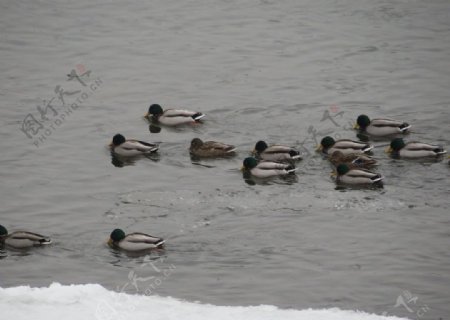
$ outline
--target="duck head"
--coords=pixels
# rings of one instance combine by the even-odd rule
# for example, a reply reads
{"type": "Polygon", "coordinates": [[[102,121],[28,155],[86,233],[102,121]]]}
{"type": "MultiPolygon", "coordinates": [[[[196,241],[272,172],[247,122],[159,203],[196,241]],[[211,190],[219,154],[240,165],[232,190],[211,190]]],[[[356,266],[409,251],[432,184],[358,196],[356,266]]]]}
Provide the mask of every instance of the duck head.
{"type": "Polygon", "coordinates": [[[386,152],[390,153],[390,152],[394,151],[396,152],[400,150],[405,147],[405,143],[403,139],[401,138],[396,138],[391,141],[390,146],[387,150],[386,152]]]}
{"type": "Polygon", "coordinates": [[[244,159],[243,164],[243,168],[242,166],[241,170],[250,170],[256,167],[257,165],[257,160],[253,157],[248,157],[244,159]]]}
{"type": "Polygon", "coordinates": [[[338,175],[342,175],[346,174],[350,170],[348,166],[349,165],[343,164],[341,164],[337,166],[336,170],[338,174],[338,175]]]}
{"type": "Polygon", "coordinates": [[[0,225],[0,237],[4,237],[8,235],[8,231],[7,230],[4,226],[0,225]]]}
{"type": "Polygon", "coordinates": [[[364,130],[366,127],[370,125],[370,118],[366,115],[363,114],[358,116],[357,121],[355,127],[355,129],[359,129],[360,128],[364,130]]]}
{"type": "Polygon", "coordinates": [[[195,149],[196,148],[197,148],[203,145],[203,141],[202,140],[198,138],[195,138],[191,140],[191,148],[195,149]]]}
{"type": "Polygon", "coordinates": [[[111,232],[110,236],[109,243],[112,242],[118,242],[124,239],[125,237],[125,232],[121,229],[115,229],[111,232]]]}
{"type": "Polygon", "coordinates": [[[124,136],[120,134],[116,134],[113,138],[112,141],[111,146],[116,146],[120,145],[126,141],[126,140],[124,136]]]}
{"type": "Polygon", "coordinates": [[[163,114],[163,110],[161,106],[158,104],[153,104],[149,106],[148,113],[147,112],[146,117],[150,116],[150,115],[157,118],[161,115],[163,114]]]}
{"type": "Polygon", "coordinates": [[[322,139],[320,144],[317,150],[322,151],[323,149],[327,149],[331,147],[335,144],[335,141],[332,137],[328,136],[327,136],[322,139]]]}
{"type": "Polygon", "coordinates": [[[267,149],[268,147],[268,146],[265,141],[260,140],[260,141],[257,142],[254,149],[254,153],[260,153],[267,149]]]}

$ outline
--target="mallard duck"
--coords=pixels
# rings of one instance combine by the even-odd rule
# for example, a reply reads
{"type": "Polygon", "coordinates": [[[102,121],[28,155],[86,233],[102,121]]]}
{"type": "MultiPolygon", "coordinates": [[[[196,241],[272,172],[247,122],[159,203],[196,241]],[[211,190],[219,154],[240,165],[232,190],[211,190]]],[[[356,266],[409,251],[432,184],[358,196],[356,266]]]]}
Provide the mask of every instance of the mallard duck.
{"type": "Polygon", "coordinates": [[[30,232],[24,231],[18,231],[8,234],[7,230],[4,226],[0,225],[0,245],[4,244],[11,247],[21,249],[50,244],[52,242],[50,238],[42,235],[30,232]]]}
{"type": "Polygon", "coordinates": [[[345,155],[340,151],[334,151],[329,157],[330,162],[335,166],[337,166],[340,164],[347,164],[351,168],[368,168],[373,166],[377,164],[376,160],[364,154],[360,154],[350,153],[345,155]]]}
{"type": "Polygon", "coordinates": [[[235,146],[219,142],[213,141],[205,141],[205,142],[198,138],[194,138],[191,142],[190,148],[190,152],[193,156],[200,157],[221,157],[233,155],[235,154],[235,146]]]}
{"type": "Polygon", "coordinates": [[[253,157],[248,157],[244,159],[243,164],[242,170],[249,172],[253,176],[259,178],[265,178],[277,176],[284,176],[297,170],[293,165],[268,161],[262,161],[258,163],[257,159],[253,157]]]}
{"type": "Polygon", "coordinates": [[[126,140],[124,136],[120,134],[116,134],[113,138],[110,146],[113,152],[121,156],[135,156],[139,155],[148,154],[155,152],[159,149],[159,145],[136,140],[126,140]]]}
{"type": "Polygon", "coordinates": [[[268,146],[265,141],[258,141],[255,146],[253,152],[256,156],[262,160],[273,161],[279,161],[281,162],[298,160],[302,159],[299,151],[291,147],[282,145],[274,145],[268,146]]]}
{"type": "Polygon", "coordinates": [[[154,121],[161,124],[169,126],[176,126],[186,124],[194,124],[200,122],[198,121],[206,115],[202,113],[194,111],[174,109],[169,109],[163,110],[159,104],[153,104],[149,107],[148,112],[145,117],[154,121]]]}
{"type": "Polygon", "coordinates": [[[366,185],[380,183],[383,178],[380,174],[376,173],[363,169],[352,169],[346,164],[339,164],[336,169],[337,175],[336,182],[339,183],[357,185],[366,185]]]}
{"type": "Polygon", "coordinates": [[[327,136],[322,139],[318,149],[327,154],[331,154],[335,151],[340,151],[344,154],[351,154],[349,153],[361,154],[370,152],[373,148],[373,146],[369,144],[363,142],[350,140],[348,139],[343,139],[335,141],[332,137],[327,136]]]}
{"type": "Polygon", "coordinates": [[[363,132],[373,136],[385,136],[399,134],[403,134],[407,133],[411,127],[411,125],[405,122],[395,120],[391,119],[371,119],[366,115],[361,115],[357,117],[357,122],[355,128],[363,132]]]}
{"type": "Polygon", "coordinates": [[[402,138],[396,138],[391,141],[390,146],[386,150],[386,152],[391,154],[394,156],[404,158],[435,158],[441,156],[447,152],[442,146],[434,145],[418,142],[411,142],[405,143],[402,138]]]}
{"type": "Polygon", "coordinates": [[[126,251],[139,251],[159,248],[159,249],[163,247],[165,241],[162,238],[154,237],[150,235],[142,233],[133,233],[126,235],[123,230],[119,229],[114,229],[111,233],[108,241],[108,245],[114,248],[122,249],[126,251]]]}

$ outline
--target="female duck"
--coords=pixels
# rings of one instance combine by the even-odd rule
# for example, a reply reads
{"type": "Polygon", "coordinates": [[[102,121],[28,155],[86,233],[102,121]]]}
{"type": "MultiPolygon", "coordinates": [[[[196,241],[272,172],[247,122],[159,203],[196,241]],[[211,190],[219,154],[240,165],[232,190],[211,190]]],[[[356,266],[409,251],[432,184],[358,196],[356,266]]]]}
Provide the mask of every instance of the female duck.
{"type": "Polygon", "coordinates": [[[158,123],[169,126],[176,126],[186,124],[192,124],[199,123],[199,120],[205,116],[204,114],[199,112],[186,110],[173,109],[169,109],[163,110],[159,104],[153,104],[149,106],[148,113],[144,116],[148,119],[158,123]]]}
{"type": "Polygon", "coordinates": [[[6,228],[0,225],[0,245],[6,245],[14,248],[21,249],[50,244],[52,242],[50,238],[42,235],[30,232],[24,231],[17,231],[9,234],[6,228]]]}
{"type": "Polygon", "coordinates": [[[262,160],[284,162],[289,161],[291,162],[297,160],[301,160],[302,158],[299,151],[291,147],[282,145],[276,145],[268,146],[265,141],[258,141],[255,146],[253,152],[258,158],[262,160]]]}
{"type": "Polygon", "coordinates": [[[164,241],[162,238],[154,237],[150,235],[142,233],[133,233],[126,235],[123,230],[119,229],[114,229],[111,233],[108,241],[108,245],[113,248],[120,249],[127,251],[139,251],[153,249],[159,249],[163,248],[164,241]]]}
{"type": "Polygon", "coordinates": [[[336,167],[337,175],[336,182],[339,183],[354,185],[361,185],[380,184],[383,177],[379,174],[367,170],[361,169],[352,169],[346,164],[341,164],[336,167]]]}
{"type": "Polygon", "coordinates": [[[259,178],[265,178],[277,176],[284,176],[294,172],[296,169],[293,165],[273,162],[269,161],[263,161],[258,163],[256,159],[252,157],[248,157],[244,159],[243,164],[242,170],[249,172],[253,176],[259,178]]]}
{"type": "Polygon", "coordinates": [[[391,140],[390,147],[385,151],[396,157],[405,158],[417,159],[418,158],[436,158],[446,153],[442,146],[434,145],[418,142],[411,142],[405,143],[403,139],[399,138],[391,140]]]}
{"type": "Polygon", "coordinates": [[[343,139],[335,141],[332,137],[326,135],[321,141],[320,145],[318,149],[327,154],[331,154],[335,151],[340,151],[344,154],[351,154],[349,153],[361,154],[370,152],[373,148],[373,146],[369,144],[363,142],[350,140],[348,139],[343,139]]]}
{"type": "Polygon", "coordinates": [[[193,156],[200,157],[223,157],[230,156],[235,154],[235,146],[219,142],[213,141],[205,141],[205,142],[198,138],[194,138],[191,142],[190,148],[190,152],[193,156]]]}
{"type": "Polygon", "coordinates": [[[124,156],[136,156],[140,155],[149,154],[155,152],[159,149],[159,145],[136,140],[126,140],[124,136],[120,134],[116,134],[113,138],[110,146],[113,152],[119,155],[124,156]]]}
{"type": "Polygon", "coordinates": [[[340,164],[345,164],[351,168],[369,168],[376,165],[377,161],[371,157],[363,154],[358,154],[352,153],[345,155],[340,151],[334,151],[329,157],[330,162],[335,166],[337,166],[340,164]]]}
{"type": "Polygon", "coordinates": [[[395,120],[391,119],[371,119],[366,115],[361,115],[357,117],[357,122],[355,128],[360,130],[361,132],[366,133],[373,136],[386,136],[398,134],[404,134],[409,132],[411,125],[405,122],[395,120]]]}

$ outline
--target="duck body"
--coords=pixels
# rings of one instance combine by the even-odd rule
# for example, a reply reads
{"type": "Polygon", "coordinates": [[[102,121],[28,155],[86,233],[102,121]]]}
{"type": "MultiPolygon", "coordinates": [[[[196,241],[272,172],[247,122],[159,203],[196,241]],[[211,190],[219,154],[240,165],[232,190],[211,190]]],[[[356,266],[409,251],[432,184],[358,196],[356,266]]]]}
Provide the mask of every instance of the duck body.
{"type": "Polygon", "coordinates": [[[332,154],[336,151],[341,151],[344,155],[351,154],[360,154],[369,153],[373,149],[372,145],[363,142],[347,139],[343,139],[335,141],[332,137],[327,136],[322,139],[319,148],[326,154],[332,154]]]}
{"type": "Polygon", "coordinates": [[[339,183],[351,185],[367,185],[380,184],[383,178],[380,174],[369,171],[370,170],[351,168],[345,164],[340,164],[337,168],[337,175],[336,182],[339,183]]]}
{"type": "Polygon", "coordinates": [[[360,115],[357,119],[356,127],[362,132],[374,136],[379,136],[377,137],[409,133],[409,129],[411,128],[411,125],[405,122],[400,121],[391,119],[385,119],[381,118],[375,119],[370,120],[368,116],[364,115],[360,115]]]}
{"type": "Polygon", "coordinates": [[[214,141],[203,141],[198,138],[194,138],[191,142],[190,148],[189,150],[192,155],[198,157],[223,157],[230,156],[235,154],[235,146],[228,144],[223,143],[214,141]]]}
{"type": "Polygon", "coordinates": [[[113,138],[113,140],[110,146],[113,152],[121,156],[128,157],[149,154],[156,152],[159,148],[158,144],[154,144],[142,141],[130,139],[126,140],[124,136],[120,134],[116,134],[113,138]]]}
{"type": "Polygon", "coordinates": [[[442,146],[437,145],[433,145],[425,143],[412,141],[407,143],[405,143],[402,138],[399,138],[392,140],[389,149],[386,151],[396,157],[413,159],[426,158],[437,158],[441,156],[447,152],[442,146]]]}
{"type": "Polygon", "coordinates": [[[336,167],[340,164],[345,164],[352,168],[369,168],[376,165],[377,161],[371,157],[364,154],[356,154],[354,153],[344,154],[340,151],[334,151],[329,157],[330,162],[336,167]]]}
{"type": "Polygon", "coordinates": [[[157,104],[152,104],[149,108],[148,112],[145,117],[155,122],[168,126],[176,126],[188,124],[195,124],[200,122],[198,121],[206,115],[200,112],[181,109],[169,109],[163,110],[161,106],[157,104]]]}
{"type": "Polygon", "coordinates": [[[265,141],[258,141],[256,144],[253,152],[259,159],[268,161],[279,162],[291,162],[296,160],[300,160],[302,159],[301,155],[299,151],[292,147],[287,146],[283,145],[274,145],[268,146],[265,141]]]}
{"type": "Polygon", "coordinates": [[[262,161],[258,163],[256,159],[252,157],[247,157],[249,158],[244,159],[243,165],[243,169],[250,173],[253,176],[259,178],[266,178],[278,176],[283,176],[287,175],[296,171],[296,168],[290,164],[280,163],[269,161],[262,161]]]}
{"type": "Polygon", "coordinates": [[[165,241],[161,238],[152,236],[144,233],[135,232],[127,235],[120,229],[115,229],[111,234],[108,241],[108,245],[113,248],[120,249],[127,251],[140,251],[154,249],[159,249],[163,247],[165,241]]]}
{"type": "Polygon", "coordinates": [[[51,244],[52,240],[48,237],[36,233],[25,231],[18,231],[8,234],[4,227],[0,226],[0,243],[13,248],[22,249],[51,244]]]}

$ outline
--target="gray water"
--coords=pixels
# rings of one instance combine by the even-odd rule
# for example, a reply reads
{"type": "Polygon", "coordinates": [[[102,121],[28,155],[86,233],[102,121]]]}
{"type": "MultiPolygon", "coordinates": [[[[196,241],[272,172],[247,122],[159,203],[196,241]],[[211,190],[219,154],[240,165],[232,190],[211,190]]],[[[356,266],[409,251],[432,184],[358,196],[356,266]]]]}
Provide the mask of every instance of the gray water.
{"type": "Polygon", "coordinates": [[[410,139],[442,144],[449,150],[450,90],[450,1],[139,1],[58,1],[4,1],[0,5],[0,68],[1,224],[11,230],[26,229],[52,236],[53,246],[26,252],[0,250],[0,286],[99,283],[110,289],[143,294],[153,294],[222,305],[248,305],[271,304],[286,308],[324,308],[335,307],[421,319],[448,319],[450,314],[449,191],[447,161],[425,163],[390,159],[383,151],[386,141],[376,141],[375,157],[381,162],[377,170],[385,176],[384,189],[336,189],[329,164],[313,151],[323,135],[357,139],[350,125],[360,113],[402,119],[414,124],[410,139]],[[238,168],[259,139],[298,146],[305,155],[294,178],[246,182],[238,168]],[[147,256],[134,257],[113,251],[104,244],[110,232],[116,227],[165,237],[167,250],[147,256]],[[142,117],[151,103],[203,111],[207,115],[203,125],[150,132],[148,123],[142,117]],[[128,137],[161,142],[159,155],[116,166],[106,146],[117,131],[128,137]],[[193,136],[237,145],[237,157],[197,162],[189,157],[188,146],[193,136]],[[24,119],[31,116],[43,126],[21,131],[24,119]],[[73,70],[78,74],[89,72],[79,80],[66,77],[73,70]],[[43,107],[49,100],[54,109],[43,107]]]}

